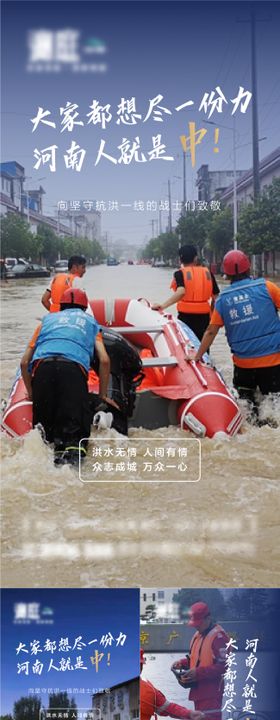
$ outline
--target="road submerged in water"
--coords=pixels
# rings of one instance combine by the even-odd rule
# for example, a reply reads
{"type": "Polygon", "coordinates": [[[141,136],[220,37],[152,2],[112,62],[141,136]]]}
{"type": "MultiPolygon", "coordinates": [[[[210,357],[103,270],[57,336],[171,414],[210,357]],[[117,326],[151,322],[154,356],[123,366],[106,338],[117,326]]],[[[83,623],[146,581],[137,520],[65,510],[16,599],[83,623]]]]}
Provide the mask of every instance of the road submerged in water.
{"type": "MultiPolygon", "coordinates": [[[[279,572],[279,481],[277,477],[280,430],[264,425],[261,429],[244,422],[243,433],[226,442],[202,439],[202,470],[200,482],[191,483],[138,483],[132,472],[125,483],[118,482],[123,476],[117,472],[109,483],[81,483],[77,471],[67,466],[54,468],[51,449],[44,445],[37,430],[20,440],[2,439],[2,504],[3,508],[2,547],[3,584],[7,587],[70,587],[157,586],[214,587],[252,586],[257,587],[271,587],[278,584],[279,572]]],[[[8,282],[2,285],[2,397],[7,397],[23,351],[34,329],[45,312],[40,303],[42,292],[49,285],[47,280],[8,282]]],[[[89,268],[84,279],[89,297],[102,298],[105,287],[110,289],[110,297],[146,297],[151,301],[161,301],[168,296],[172,271],[142,266],[120,265],[116,267],[101,266],[89,268]]],[[[153,431],[138,428],[129,430],[129,437],[140,445],[140,454],[144,455],[149,441],[158,438],[165,446],[171,436],[177,444],[192,436],[179,428],[171,427],[153,431]]],[[[212,359],[230,385],[232,375],[232,364],[224,333],[220,331],[212,350],[212,359]]],[[[265,398],[261,407],[262,417],[270,417],[280,423],[280,399],[265,398]]],[[[83,469],[86,474],[91,472],[92,458],[89,453],[83,469]]],[[[105,430],[103,438],[116,438],[115,430],[105,430]]],[[[93,429],[91,438],[98,446],[98,436],[93,429]]]]}

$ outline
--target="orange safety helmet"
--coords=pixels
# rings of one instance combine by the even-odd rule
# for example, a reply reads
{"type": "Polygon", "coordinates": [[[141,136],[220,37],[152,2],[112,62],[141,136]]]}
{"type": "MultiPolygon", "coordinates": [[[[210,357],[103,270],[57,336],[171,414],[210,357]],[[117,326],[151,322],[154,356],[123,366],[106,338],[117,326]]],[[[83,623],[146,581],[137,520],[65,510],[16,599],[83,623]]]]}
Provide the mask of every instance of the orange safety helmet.
{"type": "Polygon", "coordinates": [[[68,288],[63,294],[60,300],[60,305],[74,307],[78,307],[84,309],[86,309],[88,305],[88,299],[86,293],[82,290],[78,288],[68,288]]]}
{"type": "Polygon", "coordinates": [[[239,275],[246,272],[250,269],[250,261],[248,257],[242,251],[236,250],[232,250],[227,253],[224,257],[222,265],[223,269],[223,272],[229,276],[239,275]]]}

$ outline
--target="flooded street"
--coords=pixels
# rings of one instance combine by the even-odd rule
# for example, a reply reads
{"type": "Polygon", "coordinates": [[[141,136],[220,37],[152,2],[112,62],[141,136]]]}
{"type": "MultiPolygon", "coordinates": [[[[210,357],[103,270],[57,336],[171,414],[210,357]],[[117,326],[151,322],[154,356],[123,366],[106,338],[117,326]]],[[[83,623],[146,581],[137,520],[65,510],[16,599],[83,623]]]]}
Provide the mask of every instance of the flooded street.
{"type": "MultiPolygon", "coordinates": [[[[52,451],[44,445],[37,431],[33,431],[23,439],[11,440],[5,437],[2,443],[2,553],[3,585],[10,587],[78,587],[143,586],[228,587],[239,586],[270,587],[278,584],[279,574],[279,459],[279,430],[266,425],[260,429],[244,422],[243,433],[227,442],[202,440],[202,472],[200,481],[192,483],[137,483],[132,475],[131,482],[81,483],[77,472],[69,467],[54,468],[52,451]]],[[[40,301],[43,291],[49,284],[47,280],[10,281],[2,286],[2,398],[7,398],[22,353],[34,329],[45,313],[40,301]]],[[[105,287],[107,297],[145,297],[151,301],[163,301],[170,293],[172,270],[138,266],[121,265],[116,267],[103,266],[90,268],[83,279],[89,298],[103,298],[105,287]]],[[[224,333],[220,332],[213,347],[212,358],[227,382],[231,383],[232,365],[224,333]]],[[[129,437],[143,439],[143,451],[149,438],[161,437],[163,445],[171,437],[186,438],[185,432],[175,427],[152,431],[131,428],[129,437]]],[[[262,413],[280,421],[280,399],[273,403],[267,398],[262,405],[262,413]]],[[[115,430],[104,431],[106,437],[116,438],[115,430]]],[[[90,468],[92,460],[88,455],[84,469],[90,468]]],[[[93,429],[91,438],[99,439],[93,429]]]]}

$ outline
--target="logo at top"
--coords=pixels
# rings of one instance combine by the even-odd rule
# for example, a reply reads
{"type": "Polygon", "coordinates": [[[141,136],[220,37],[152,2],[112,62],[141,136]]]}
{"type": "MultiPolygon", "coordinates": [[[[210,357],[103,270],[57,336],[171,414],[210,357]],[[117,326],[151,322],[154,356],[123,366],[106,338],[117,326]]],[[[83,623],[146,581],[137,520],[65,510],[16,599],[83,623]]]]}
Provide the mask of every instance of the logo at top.
{"type": "Polygon", "coordinates": [[[92,37],[88,38],[84,41],[81,40],[81,33],[78,29],[68,28],[56,30],[43,29],[30,30],[27,37],[28,53],[27,72],[41,72],[58,73],[66,70],[77,73],[81,72],[85,73],[90,72],[94,72],[105,73],[108,68],[106,63],[101,60],[100,56],[104,56],[107,52],[107,47],[104,41],[96,37],[92,37]]]}
{"type": "Polygon", "coordinates": [[[100,39],[95,37],[90,37],[85,43],[82,49],[83,49],[84,53],[91,54],[104,54],[108,51],[106,45],[103,40],[100,39]]]}
{"type": "Polygon", "coordinates": [[[14,613],[13,624],[53,624],[54,622],[53,617],[54,613],[53,609],[47,606],[41,606],[41,604],[36,602],[24,603],[26,602],[19,602],[14,604],[14,613]]]}

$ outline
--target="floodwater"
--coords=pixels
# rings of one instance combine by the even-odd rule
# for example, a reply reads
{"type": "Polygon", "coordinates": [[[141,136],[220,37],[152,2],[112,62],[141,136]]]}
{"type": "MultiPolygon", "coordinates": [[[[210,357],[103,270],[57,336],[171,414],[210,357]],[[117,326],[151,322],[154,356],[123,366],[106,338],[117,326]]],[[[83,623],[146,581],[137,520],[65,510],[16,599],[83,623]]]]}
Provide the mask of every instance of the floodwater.
{"type": "MultiPolygon", "coordinates": [[[[44,445],[37,431],[33,431],[23,439],[11,440],[5,437],[2,443],[2,555],[3,585],[10,587],[170,586],[201,587],[234,586],[273,587],[279,583],[279,464],[279,430],[266,425],[261,428],[252,427],[244,420],[243,433],[227,442],[202,440],[202,471],[200,481],[187,483],[137,483],[132,473],[122,483],[114,481],[104,483],[81,482],[77,471],[69,467],[54,468],[51,449],[44,445]]],[[[48,285],[48,280],[12,281],[2,285],[2,398],[7,398],[22,353],[38,321],[46,313],[40,303],[41,294],[48,285]]],[[[83,280],[89,297],[103,298],[105,289],[107,297],[146,297],[152,301],[160,301],[168,297],[172,270],[140,266],[121,265],[114,267],[101,266],[89,268],[83,280]]],[[[158,430],[130,429],[130,438],[140,445],[143,456],[148,444],[159,438],[163,446],[171,439],[179,444],[192,435],[173,427],[158,430]]],[[[227,382],[231,382],[232,368],[230,355],[222,330],[213,345],[212,356],[227,382]]],[[[267,399],[262,403],[262,413],[280,421],[280,401],[267,399]]],[[[99,435],[92,431],[95,446],[107,439],[119,440],[115,430],[105,430],[99,435]]],[[[85,473],[90,472],[92,459],[89,455],[85,463],[85,473]]]]}

